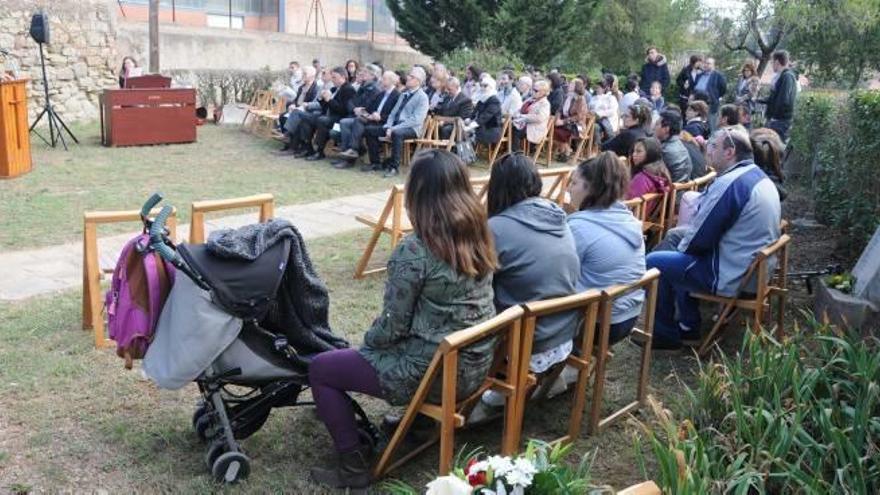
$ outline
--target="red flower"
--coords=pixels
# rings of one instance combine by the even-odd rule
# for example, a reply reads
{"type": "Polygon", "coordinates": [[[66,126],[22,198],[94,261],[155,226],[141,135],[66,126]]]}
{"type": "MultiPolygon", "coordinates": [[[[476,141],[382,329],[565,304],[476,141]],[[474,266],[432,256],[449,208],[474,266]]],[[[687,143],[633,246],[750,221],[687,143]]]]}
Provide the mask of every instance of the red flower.
{"type": "Polygon", "coordinates": [[[468,475],[468,482],[471,486],[475,487],[482,486],[486,485],[487,479],[487,474],[485,471],[481,471],[468,475]]]}

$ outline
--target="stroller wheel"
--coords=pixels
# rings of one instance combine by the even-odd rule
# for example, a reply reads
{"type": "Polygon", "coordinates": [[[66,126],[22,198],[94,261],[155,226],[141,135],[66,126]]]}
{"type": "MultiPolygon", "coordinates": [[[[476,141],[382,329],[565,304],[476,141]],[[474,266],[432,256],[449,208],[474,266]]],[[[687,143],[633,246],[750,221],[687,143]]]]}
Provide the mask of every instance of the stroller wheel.
{"type": "Polygon", "coordinates": [[[219,456],[213,464],[212,469],[212,474],[216,482],[231,484],[247,478],[250,470],[249,464],[250,460],[246,455],[240,452],[228,452],[219,456]]]}
{"type": "Polygon", "coordinates": [[[209,447],[205,457],[205,461],[208,469],[213,471],[213,467],[217,459],[222,455],[227,452],[227,447],[225,442],[221,440],[213,442],[209,447]]]}

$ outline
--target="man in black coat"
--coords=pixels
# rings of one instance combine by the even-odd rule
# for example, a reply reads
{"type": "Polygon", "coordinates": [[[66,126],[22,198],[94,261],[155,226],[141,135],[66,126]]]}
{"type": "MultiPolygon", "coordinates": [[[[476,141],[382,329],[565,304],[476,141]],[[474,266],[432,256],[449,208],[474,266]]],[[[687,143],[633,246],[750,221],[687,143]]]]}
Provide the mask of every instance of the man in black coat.
{"type": "Polygon", "coordinates": [[[693,93],[697,77],[702,72],[703,56],[697,54],[690,57],[689,64],[681,69],[676,79],[676,85],[678,89],[678,104],[683,113],[686,109],[690,97],[693,93]]]}
{"type": "MultiPolygon", "coordinates": [[[[455,117],[463,119],[470,118],[473,114],[474,108],[473,101],[461,91],[460,81],[456,77],[452,77],[447,80],[447,89],[448,97],[438,109],[437,115],[445,117],[455,117]]],[[[444,124],[440,129],[440,135],[441,139],[448,139],[452,132],[453,128],[453,124],[444,124]]]]}
{"type": "Polygon", "coordinates": [[[646,54],[646,60],[641,70],[640,79],[640,89],[643,96],[650,94],[650,86],[655,81],[660,82],[662,90],[665,90],[670,81],[669,72],[667,61],[664,55],[660,54],[656,48],[652,46],[647,49],[646,54]]]}
{"type": "Polygon", "coordinates": [[[340,66],[331,70],[331,81],[337,89],[331,93],[328,89],[323,89],[318,99],[323,113],[316,117],[303,120],[300,131],[302,140],[306,143],[306,148],[309,152],[313,134],[315,149],[305,158],[311,162],[325,157],[323,151],[331,129],[335,123],[350,114],[352,110],[350,104],[356,93],[354,87],[348,82],[345,68],[340,66]]]}
{"type": "Polygon", "coordinates": [[[784,143],[788,138],[788,132],[792,122],[797,91],[797,75],[789,66],[789,53],[784,50],[777,50],[772,55],[772,65],[775,75],[769,97],[765,100],[758,100],[766,105],[766,116],[768,120],[767,126],[777,132],[784,143]]]}

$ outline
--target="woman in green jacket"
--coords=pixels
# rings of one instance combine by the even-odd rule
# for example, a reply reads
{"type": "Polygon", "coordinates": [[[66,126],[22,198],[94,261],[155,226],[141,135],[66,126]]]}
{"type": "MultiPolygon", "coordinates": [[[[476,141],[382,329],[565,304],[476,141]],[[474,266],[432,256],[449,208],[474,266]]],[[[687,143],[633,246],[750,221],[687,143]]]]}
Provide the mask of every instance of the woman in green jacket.
{"type": "MultiPolygon", "coordinates": [[[[484,208],[474,194],[464,165],[454,154],[440,150],[428,150],[415,155],[407,184],[404,202],[415,233],[404,238],[395,249],[389,261],[383,308],[364,337],[364,345],[360,350],[346,349],[327,352],[315,357],[310,366],[310,382],[318,414],[330,432],[339,456],[339,464],[328,468],[314,468],[311,473],[314,481],[337,488],[369,486],[370,478],[368,448],[360,443],[354,414],[346,392],[351,391],[381,397],[393,405],[406,405],[417,389],[440,343],[448,334],[475,325],[494,316],[492,278],[497,262],[484,208]]],[[[480,342],[461,354],[458,376],[458,393],[467,394],[476,390],[488,372],[493,355],[494,342],[480,342]]],[[[439,399],[439,389],[430,394],[439,399]]]]}

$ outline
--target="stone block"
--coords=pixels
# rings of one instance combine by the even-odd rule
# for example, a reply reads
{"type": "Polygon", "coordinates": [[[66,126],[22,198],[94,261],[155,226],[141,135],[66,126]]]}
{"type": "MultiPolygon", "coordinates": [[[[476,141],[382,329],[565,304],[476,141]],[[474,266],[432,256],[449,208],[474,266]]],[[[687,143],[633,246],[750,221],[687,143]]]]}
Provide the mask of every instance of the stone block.
{"type": "Polygon", "coordinates": [[[74,79],[75,75],[73,70],[70,68],[62,68],[57,71],[55,76],[58,80],[63,81],[68,81],[74,79]]]}
{"type": "Polygon", "coordinates": [[[852,295],[845,294],[838,290],[828,287],[823,277],[816,286],[814,301],[814,315],[818,321],[831,323],[841,328],[858,328],[862,329],[876,326],[880,321],[880,314],[878,314],[878,307],[866,300],[852,295]]]}
{"type": "Polygon", "coordinates": [[[852,272],[856,280],[853,292],[856,296],[870,301],[875,304],[880,305],[880,226],[877,227],[869,243],[862,253],[852,272]]]}
{"type": "Polygon", "coordinates": [[[78,62],[73,65],[72,69],[77,78],[82,78],[88,76],[88,65],[83,62],[78,62]]]}

